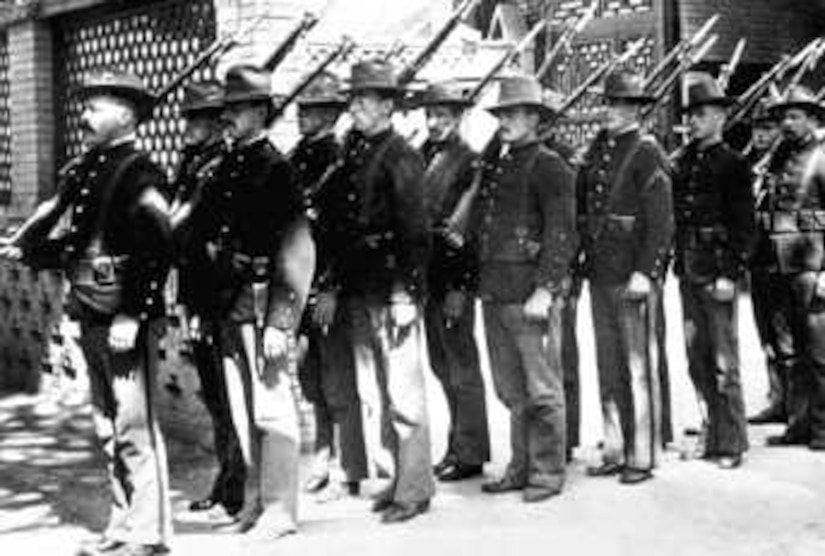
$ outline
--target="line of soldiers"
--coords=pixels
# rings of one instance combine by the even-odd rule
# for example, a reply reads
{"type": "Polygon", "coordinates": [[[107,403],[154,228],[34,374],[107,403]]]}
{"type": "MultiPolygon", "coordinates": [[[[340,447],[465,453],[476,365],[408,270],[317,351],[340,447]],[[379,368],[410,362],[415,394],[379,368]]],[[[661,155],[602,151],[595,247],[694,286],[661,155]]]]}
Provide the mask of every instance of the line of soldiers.
{"type": "Polygon", "coordinates": [[[165,453],[154,405],[158,342],[163,333],[163,286],[169,266],[177,266],[205,400],[213,421],[219,470],[210,493],[189,508],[209,511],[221,529],[269,539],[297,530],[299,426],[289,371],[301,360],[299,376],[304,394],[314,404],[318,429],[316,461],[305,489],[332,498],[359,493],[362,480],[383,472],[390,479],[372,500],[384,523],[404,522],[428,511],[436,483],[480,476],[490,455],[485,399],[475,336],[475,301],[480,298],[495,392],[509,411],[511,458],[504,474],[481,485],[486,494],[520,491],[525,502],[541,502],[561,493],[578,432],[576,304],[583,279],[590,284],[604,430],[602,462],[586,470],[590,476],[615,476],[627,486],[650,480],[668,436],[667,377],[664,367],[662,290],[671,253],[680,282],[689,369],[706,421],[702,456],[729,470],[741,465],[747,445],[737,343],[737,285],[750,264],[766,284],[753,286],[761,329],[785,393],[786,433],[771,442],[825,448],[825,365],[822,348],[824,317],[825,156],[813,132],[825,111],[809,92],[797,86],[768,110],[785,132],[755,198],[750,165],[722,137],[728,99],[709,75],[689,87],[687,108],[692,139],[673,162],[640,124],[640,112],[654,100],[645,94],[640,76],[623,69],[609,73],[600,92],[605,102],[605,125],[575,165],[566,149],[542,139],[560,112],[533,75],[503,76],[497,102],[488,109],[500,126],[484,152],[474,154],[457,132],[470,104],[453,83],[431,84],[415,104],[426,111],[429,139],[416,151],[391,125],[394,112],[405,105],[408,92],[386,59],[355,63],[345,89],[332,74],[322,74],[298,100],[301,141],[286,157],[266,137],[275,114],[267,71],[248,65],[232,66],[222,82],[193,83],[186,88],[184,152],[173,185],[135,144],[135,130],[154,98],[136,77],[115,70],[95,75],[82,87],[85,152],[64,170],[59,190],[0,248],[1,255],[67,271],[69,313],[82,324],[81,343],[89,366],[96,427],[107,456],[113,495],[110,523],[101,538],[82,547],[85,554],[140,555],[167,552],[172,527],[165,453]],[[448,400],[450,419],[447,453],[432,465],[421,341],[448,400]],[[341,145],[332,128],[346,108],[353,122],[341,145]],[[57,236],[51,232],[68,210],[72,225],[57,236]]]}

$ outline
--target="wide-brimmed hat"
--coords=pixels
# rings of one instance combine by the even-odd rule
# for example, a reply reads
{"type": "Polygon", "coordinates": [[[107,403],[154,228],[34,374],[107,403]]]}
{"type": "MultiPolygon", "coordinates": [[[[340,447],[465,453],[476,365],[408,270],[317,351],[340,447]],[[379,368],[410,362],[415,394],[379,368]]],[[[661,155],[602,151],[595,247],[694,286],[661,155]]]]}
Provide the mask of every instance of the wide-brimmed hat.
{"type": "Polygon", "coordinates": [[[769,98],[762,98],[755,106],[751,115],[751,119],[752,125],[756,127],[760,126],[764,127],[768,125],[773,125],[777,124],[775,114],[770,113],[770,108],[772,104],[772,100],[769,98]]]}
{"type": "Polygon", "coordinates": [[[475,103],[465,96],[465,89],[453,82],[439,82],[429,84],[426,89],[415,98],[415,104],[420,107],[427,107],[442,106],[453,107],[459,109],[467,109],[475,103]]]}
{"type": "Polygon", "coordinates": [[[726,96],[717,82],[710,74],[704,73],[698,75],[695,81],[689,85],[687,94],[686,111],[703,106],[714,106],[725,107],[729,106],[734,102],[733,98],[726,96]]]}
{"type": "Polygon", "coordinates": [[[226,73],[225,80],[225,91],[223,101],[224,105],[248,102],[271,102],[272,98],[271,87],[271,73],[265,69],[250,65],[237,65],[229,68],[226,73]]]}
{"type": "Polygon", "coordinates": [[[403,96],[407,90],[398,83],[398,77],[391,63],[381,59],[372,59],[356,63],[351,68],[350,76],[347,80],[348,84],[344,92],[350,95],[368,91],[375,91],[393,96],[403,96]]]}
{"type": "Polygon", "coordinates": [[[183,87],[183,98],[180,107],[181,114],[187,117],[200,113],[217,112],[221,110],[223,106],[224,89],[221,83],[215,80],[190,83],[183,87]]]}
{"type": "Polygon", "coordinates": [[[310,83],[304,91],[297,99],[298,106],[302,108],[332,108],[343,109],[347,103],[347,99],[341,92],[341,88],[340,81],[337,76],[329,72],[323,72],[310,83]]]}
{"type": "Polygon", "coordinates": [[[148,89],[143,82],[137,75],[127,72],[112,69],[90,74],[83,82],[78,93],[81,98],[88,98],[93,96],[106,95],[126,99],[135,105],[137,118],[141,120],[149,116],[154,105],[156,98],[148,89]]]}
{"type": "Polygon", "coordinates": [[[543,119],[557,115],[557,111],[552,107],[547,105],[544,100],[544,94],[540,83],[534,76],[526,75],[515,75],[502,78],[500,82],[498,102],[486,109],[494,115],[504,109],[520,107],[527,107],[536,109],[543,119]]]}
{"type": "Polygon", "coordinates": [[[803,109],[821,120],[825,117],[825,108],[819,103],[811,90],[805,86],[799,85],[792,85],[786,91],[780,99],[772,103],[768,108],[768,112],[775,117],[779,115],[783,110],[794,108],[803,109]]]}
{"type": "Polygon", "coordinates": [[[607,75],[601,87],[596,87],[592,91],[603,96],[609,100],[615,100],[622,101],[633,104],[648,104],[654,102],[654,97],[645,91],[643,87],[643,79],[641,75],[626,69],[621,69],[612,72],[607,75]]]}

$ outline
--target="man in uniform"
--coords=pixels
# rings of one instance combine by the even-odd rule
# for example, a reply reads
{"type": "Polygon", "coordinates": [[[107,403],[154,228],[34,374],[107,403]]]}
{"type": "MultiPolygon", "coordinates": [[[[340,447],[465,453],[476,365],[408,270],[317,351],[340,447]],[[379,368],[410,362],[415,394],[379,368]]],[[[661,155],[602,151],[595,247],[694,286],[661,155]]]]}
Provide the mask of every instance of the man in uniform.
{"type": "MultiPolygon", "coordinates": [[[[752,305],[754,317],[761,343],[764,349],[768,381],[767,407],[748,418],[748,422],[753,424],[786,423],[786,402],[785,397],[787,377],[780,376],[776,363],[776,356],[770,344],[769,308],[771,303],[771,293],[769,287],[769,269],[760,263],[765,257],[754,257],[749,268],[752,305]]],[[[765,158],[779,135],[779,128],[776,121],[769,111],[769,100],[765,99],[755,108],[752,120],[752,134],[751,143],[745,154],[749,163],[755,172],[765,171],[762,165],[766,162],[765,158]]]]}
{"type": "Polygon", "coordinates": [[[255,535],[274,539],[296,531],[298,476],[299,434],[297,410],[291,385],[290,368],[295,359],[295,337],[314,271],[315,252],[301,194],[290,165],[268,140],[266,129],[275,114],[270,94],[270,73],[252,66],[240,65],[227,70],[224,101],[225,117],[233,144],[217,168],[214,183],[206,190],[196,215],[202,228],[205,248],[217,267],[222,315],[221,348],[233,421],[243,450],[247,471],[243,506],[233,529],[242,533],[254,528],[255,535]]]}
{"type": "Polygon", "coordinates": [[[688,90],[687,107],[692,140],[675,162],[673,177],[674,212],[676,225],[675,271],[680,280],[689,373],[704,410],[705,442],[703,458],[716,461],[721,468],[730,469],[738,467],[748,446],[742,388],[740,377],[737,320],[737,281],[744,276],[746,257],[754,229],[753,206],[750,169],[744,158],[725,143],[722,138],[726,107],[733,101],[721,91],[715,80],[708,74],[699,74],[688,90]]]}
{"type": "Polygon", "coordinates": [[[164,332],[162,291],[172,253],[166,201],[163,196],[167,184],[163,172],[135,147],[137,123],[150,115],[154,99],[137,76],[117,71],[107,71],[91,76],[81,88],[84,104],[80,119],[85,151],[66,169],[58,194],[43,203],[2,249],[2,255],[27,259],[37,264],[60,248],[59,256],[70,284],[66,311],[81,324],[80,342],[89,371],[95,427],[107,460],[111,485],[112,505],[108,526],[100,539],[83,547],[79,553],[125,556],[158,554],[166,551],[172,527],[165,448],[154,407],[158,357],[158,342],[164,332]],[[65,211],[71,213],[71,226],[59,240],[46,239],[65,211]]]}
{"type": "MultiPolygon", "coordinates": [[[[376,496],[372,510],[382,513],[384,523],[403,522],[427,511],[434,491],[424,378],[421,357],[421,307],[423,303],[429,240],[422,185],[424,165],[420,157],[392,127],[391,116],[403,91],[390,64],[381,60],[368,60],[355,64],[351,69],[349,109],[354,127],[344,144],[343,163],[331,185],[326,188],[319,203],[330,232],[323,248],[332,254],[330,278],[324,291],[335,296],[338,308],[349,312],[359,393],[366,410],[380,414],[382,442],[392,454],[395,470],[390,485],[376,496]]],[[[365,419],[368,434],[371,422],[365,419]]]]}
{"type": "Polygon", "coordinates": [[[792,86],[770,110],[781,123],[782,141],[768,163],[766,176],[756,202],[758,233],[753,263],[769,267],[770,315],[770,345],[774,351],[779,375],[787,378],[787,427],[783,435],[769,437],[768,443],[772,445],[807,444],[811,449],[825,449],[825,271],[825,239],[825,155],[814,134],[819,121],[825,116],[825,111],[806,87],[792,86]]]}
{"type": "Polygon", "coordinates": [[[598,133],[586,154],[578,176],[577,188],[579,219],[587,275],[590,285],[605,438],[602,465],[587,469],[590,476],[619,475],[622,484],[636,484],[650,479],[661,444],[660,428],[661,410],[658,352],[656,333],[657,298],[661,295],[664,267],[670,246],[673,227],[671,188],[665,155],[654,138],[642,135],[638,121],[639,108],[652,99],[643,93],[640,76],[625,70],[619,70],[606,76],[603,94],[606,100],[605,128],[598,133]]]}
{"type": "Polygon", "coordinates": [[[178,286],[179,300],[185,307],[194,361],[201,387],[202,398],[211,417],[213,428],[214,450],[220,467],[208,496],[190,503],[190,511],[204,511],[219,506],[229,515],[237,514],[243,504],[245,465],[229,409],[225,380],[218,347],[220,334],[216,279],[213,266],[201,248],[199,230],[192,229],[192,211],[196,210],[203,193],[203,188],[208,187],[226,150],[221,119],[223,88],[217,81],[204,81],[186,86],[180,110],[186,125],[183,138],[184,148],[174,184],[174,198],[171,211],[171,220],[177,251],[178,286]]]}
{"type": "Polygon", "coordinates": [[[304,396],[314,405],[316,432],[315,458],[310,476],[305,487],[308,492],[318,492],[330,484],[321,500],[336,498],[345,493],[358,494],[361,480],[367,478],[367,467],[360,402],[358,393],[346,311],[334,311],[334,297],[323,291],[328,255],[324,253],[325,213],[313,205],[312,194],[322,177],[338,159],[340,147],[334,133],[334,127],[346,103],[337,78],[331,73],[322,73],[298,100],[298,125],[302,136],[290,157],[312,218],[318,256],[315,288],[302,327],[307,340],[307,351],[298,372],[304,396]],[[329,476],[338,470],[332,465],[336,459],[340,463],[340,476],[329,476]]]}
{"type": "Polygon", "coordinates": [[[543,104],[541,86],[533,76],[515,75],[502,80],[498,103],[489,109],[498,119],[501,151],[491,158],[483,172],[481,185],[471,219],[471,239],[477,246],[480,264],[479,292],[482,300],[492,376],[497,394],[510,413],[511,460],[503,477],[481,485],[483,491],[492,494],[521,490],[524,502],[539,502],[560,494],[565,480],[566,446],[564,380],[561,359],[561,311],[569,284],[569,269],[576,247],[574,173],[559,155],[545,148],[538,139],[537,130],[540,121],[556,114],[543,104]]]}
{"type": "Polygon", "coordinates": [[[456,481],[480,475],[490,456],[490,450],[484,386],[474,334],[477,278],[477,262],[469,244],[457,246],[447,240],[445,223],[453,213],[461,197],[471,185],[473,179],[475,155],[459,135],[459,128],[464,112],[471,104],[454,85],[446,83],[429,85],[420,102],[425,109],[429,137],[420,149],[427,165],[423,186],[432,229],[433,248],[427,273],[428,296],[425,308],[425,324],[430,365],[443,387],[450,415],[446,456],[434,467],[436,475],[440,481],[456,481]]]}

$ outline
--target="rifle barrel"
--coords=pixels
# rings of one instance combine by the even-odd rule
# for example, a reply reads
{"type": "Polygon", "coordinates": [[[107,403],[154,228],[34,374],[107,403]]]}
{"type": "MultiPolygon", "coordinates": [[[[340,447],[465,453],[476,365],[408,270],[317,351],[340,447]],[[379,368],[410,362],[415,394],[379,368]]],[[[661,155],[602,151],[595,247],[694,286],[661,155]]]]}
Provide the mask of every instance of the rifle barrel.
{"type": "Polygon", "coordinates": [[[263,64],[264,69],[273,72],[293,49],[300,38],[315,26],[319,21],[318,17],[310,12],[306,12],[303,17],[283,41],[263,64]]]}

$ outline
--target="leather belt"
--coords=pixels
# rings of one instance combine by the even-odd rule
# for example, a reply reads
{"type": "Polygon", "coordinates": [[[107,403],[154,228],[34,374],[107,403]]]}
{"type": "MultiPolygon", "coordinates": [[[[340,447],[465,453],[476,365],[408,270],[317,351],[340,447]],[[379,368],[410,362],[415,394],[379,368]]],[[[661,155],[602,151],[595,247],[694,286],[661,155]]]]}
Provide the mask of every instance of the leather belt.
{"type": "Polygon", "coordinates": [[[825,210],[807,209],[802,209],[795,211],[761,211],[757,213],[757,221],[761,228],[772,233],[791,233],[821,231],[825,231],[825,210]]]}
{"type": "Polygon", "coordinates": [[[73,264],[69,272],[70,281],[76,283],[95,283],[103,285],[116,283],[129,257],[125,256],[98,255],[98,256],[84,258],[80,259],[73,264]]]}

